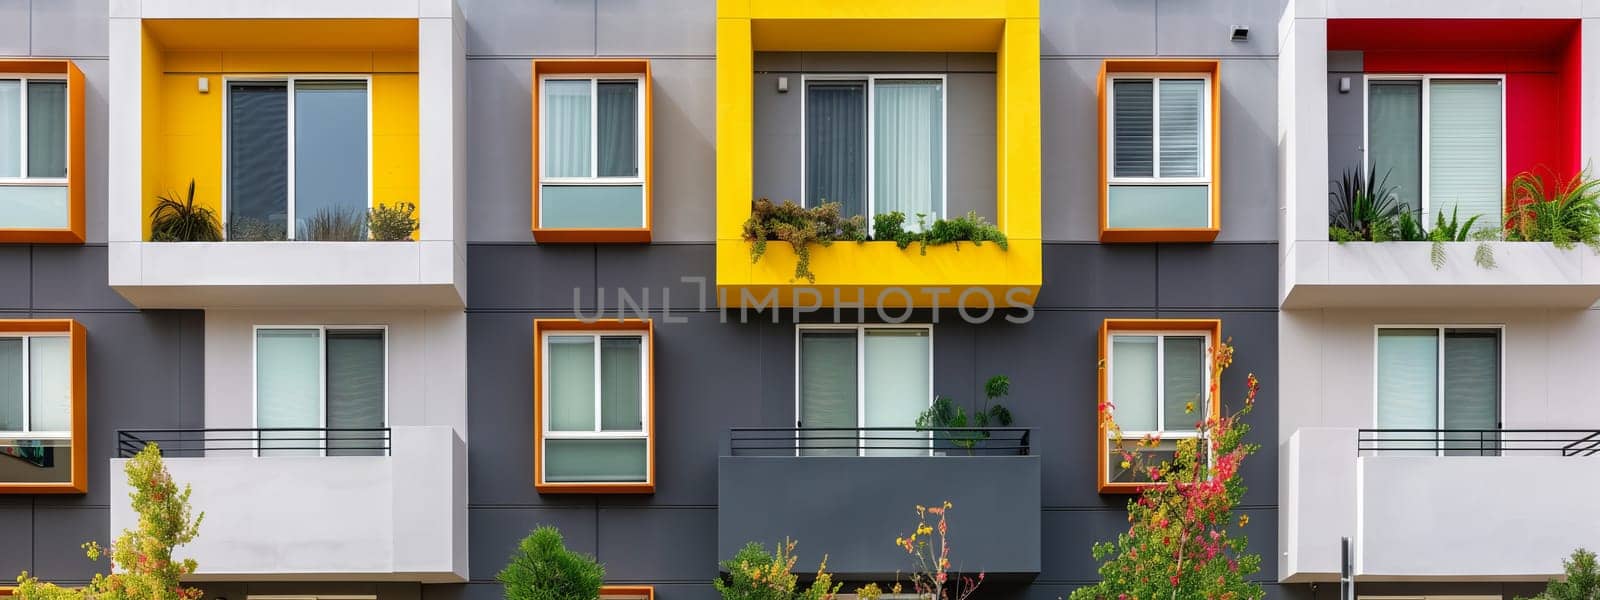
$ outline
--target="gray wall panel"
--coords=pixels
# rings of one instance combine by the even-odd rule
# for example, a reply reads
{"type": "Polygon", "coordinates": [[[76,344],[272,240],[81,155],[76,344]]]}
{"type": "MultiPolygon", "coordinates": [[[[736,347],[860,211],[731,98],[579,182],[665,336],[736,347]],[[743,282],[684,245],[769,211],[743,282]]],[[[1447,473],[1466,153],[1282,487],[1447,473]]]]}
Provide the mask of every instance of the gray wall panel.
{"type": "MultiPolygon", "coordinates": [[[[1276,60],[1238,59],[1223,61],[1221,65],[1222,105],[1222,187],[1223,219],[1218,241],[1276,241],[1278,220],[1277,203],[1277,170],[1271,167],[1277,164],[1277,133],[1276,60]]],[[[1254,39],[1275,31],[1275,27],[1252,27],[1254,39]]],[[[1218,37],[1225,37],[1225,28],[1218,37]]]]}
{"type": "Polygon", "coordinates": [[[4,573],[8,579],[14,574],[25,570],[32,571],[34,546],[33,533],[33,518],[34,512],[28,504],[25,497],[20,497],[8,502],[0,502],[0,531],[6,536],[6,543],[0,545],[0,573],[4,573]]]}
{"type": "Polygon", "coordinates": [[[1244,2],[1237,0],[1201,0],[1163,1],[1157,0],[1156,7],[1157,53],[1161,55],[1184,56],[1271,56],[1277,53],[1277,27],[1286,0],[1255,0],[1244,2]],[[1247,42],[1235,42],[1230,39],[1231,26],[1241,25],[1249,27],[1250,34],[1247,42]]]}
{"type": "Polygon", "coordinates": [[[466,166],[471,193],[466,204],[468,238],[477,241],[531,242],[531,89],[531,63],[526,59],[468,60],[466,76],[469,88],[467,117],[468,157],[466,166]]]}
{"type": "MultiPolygon", "coordinates": [[[[469,295],[474,309],[528,308],[537,307],[570,311],[574,304],[573,286],[593,291],[595,283],[594,270],[596,251],[594,246],[494,246],[474,245],[469,252],[468,271],[469,295]]],[[[594,296],[586,291],[582,300],[584,307],[593,306],[594,296]]]]}
{"type": "Polygon", "coordinates": [[[1037,308],[1087,308],[1155,306],[1156,282],[1155,273],[1157,246],[1146,244],[1112,245],[1090,244],[1044,244],[1043,249],[1043,283],[1036,304],[1037,308]]]}
{"type": "Polygon", "coordinates": [[[107,507],[103,506],[85,507],[40,507],[35,509],[33,526],[34,568],[30,573],[45,581],[66,582],[88,582],[94,573],[105,571],[104,562],[89,561],[80,545],[93,539],[106,546],[109,542],[107,507]]]}
{"type": "Polygon", "coordinates": [[[29,9],[31,0],[0,0],[0,55],[29,55],[31,15],[29,9]]]}
{"type": "MultiPolygon", "coordinates": [[[[616,581],[648,581],[694,579],[694,574],[703,574],[706,582],[713,575],[718,555],[715,534],[719,510],[713,504],[703,507],[656,510],[622,507],[604,507],[599,510],[598,529],[598,559],[607,566],[607,578],[616,581]],[[710,571],[705,565],[713,565],[710,571]]],[[[809,555],[820,559],[819,548],[809,555]]]]}
{"type": "Polygon", "coordinates": [[[1157,261],[1160,266],[1157,287],[1160,305],[1166,307],[1237,307],[1270,309],[1276,305],[1276,284],[1259,274],[1277,272],[1277,251],[1276,244],[1258,244],[1216,244],[1212,245],[1164,244],[1159,246],[1157,261]]]}
{"type": "Polygon", "coordinates": [[[32,54],[39,56],[104,57],[108,52],[108,2],[101,0],[52,0],[45,2],[34,0],[31,4],[33,8],[31,26],[32,54]]]}
{"type": "Polygon", "coordinates": [[[1364,97],[1365,93],[1364,77],[1362,73],[1362,53],[1358,51],[1329,52],[1329,63],[1327,109],[1328,113],[1329,178],[1338,179],[1346,169],[1361,168],[1365,133],[1364,97]],[[1340,79],[1350,78],[1350,91],[1343,93],[1339,91],[1340,79]]]}
{"type": "Polygon", "coordinates": [[[489,507],[478,506],[472,510],[469,526],[470,554],[473,558],[469,567],[471,581],[492,581],[525,536],[539,526],[553,526],[561,530],[567,549],[593,555],[596,551],[596,533],[598,525],[595,508],[591,505],[555,508],[489,507]]]}
{"type": "Polygon", "coordinates": [[[52,246],[41,245],[33,247],[34,280],[33,301],[36,307],[69,307],[74,309],[115,310],[131,310],[133,306],[107,285],[107,260],[108,248],[104,246],[52,246]]]}
{"type": "MultiPolygon", "coordinates": [[[[88,166],[85,181],[85,207],[86,211],[85,228],[86,240],[90,243],[104,243],[107,239],[107,185],[108,169],[102,167],[108,164],[108,116],[109,64],[108,60],[88,59],[78,59],[74,61],[84,74],[86,119],[85,130],[85,159],[88,166]]],[[[99,27],[103,39],[106,27],[102,22],[99,27]]],[[[104,11],[105,3],[96,2],[104,11]]]]}
{"type": "Polygon", "coordinates": [[[1046,56],[1117,55],[1154,55],[1156,48],[1156,0],[1088,0],[1067,2],[1045,0],[1040,2],[1041,53],[1046,56]]]}
{"type": "Polygon", "coordinates": [[[24,245],[0,245],[0,282],[5,282],[5,285],[0,285],[0,310],[26,310],[31,304],[31,286],[26,284],[31,279],[32,257],[32,247],[24,245]],[[23,282],[19,286],[14,282],[23,282]]]}
{"type": "Polygon", "coordinates": [[[654,144],[652,177],[655,188],[652,194],[653,239],[657,241],[708,241],[714,239],[715,207],[715,61],[704,59],[652,59],[654,144]]]}
{"type": "Polygon", "coordinates": [[[599,55],[630,56],[691,55],[715,56],[716,3],[699,0],[611,0],[595,3],[597,11],[596,38],[599,55]]]}
{"type": "Polygon", "coordinates": [[[559,55],[591,55],[595,52],[596,0],[521,0],[510,2],[499,0],[458,0],[459,11],[466,22],[468,55],[554,56],[559,55]]]}

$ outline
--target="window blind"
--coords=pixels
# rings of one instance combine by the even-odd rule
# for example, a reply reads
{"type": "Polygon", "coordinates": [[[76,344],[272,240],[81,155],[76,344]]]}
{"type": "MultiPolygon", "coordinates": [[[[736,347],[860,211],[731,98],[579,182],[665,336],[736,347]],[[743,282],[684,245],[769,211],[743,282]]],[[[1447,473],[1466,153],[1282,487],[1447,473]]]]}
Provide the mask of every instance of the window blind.
{"type": "Polygon", "coordinates": [[[25,399],[24,376],[24,341],[20,338],[0,338],[0,431],[24,431],[24,403],[25,399]]]}
{"type": "MultiPolygon", "coordinates": [[[[350,330],[328,330],[326,335],[327,427],[331,429],[379,429],[385,427],[385,355],[383,330],[375,329],[354,329],[350,330]]],[[[328,456],[383,455],[375,432],[328,432],[328,456]]]]}
{"type": "MultiPolygon", "coordinates": [[[[798,426],[809,428],[854,428],[858,426],[857,400],[857,337],[854,331],[801,332],[799,365],[800,377],[798,426]]],[[[819,432],[814,436],[801,431],[800,454],[811,456],[823,455],[852,456],[856,454],[855,448],[838,448],[853,445],[830,440],[806,441],[807,437],[838,437],[839,432],[819,432]]]]}
{"type": "MultiPolygon", "coordinates": [[[[1377,359],[1377,427],[1385,429],[1438,429],[1438,390],[1439,346],[1438,331],[1434,329],[1383,329],[1378,332],[1377,359]]],[[[1411,444],[1396,443],[1390,447],[1403,448],[1409,447],[1425,449],[1432,447],[1427,441],[1411,444]]],[[[1425,436],[1414,433],[1397,433],[1387,437],[1416,438],[1425,436]]]]}
{"type": "Polygon", "coordinates": [[[1151,80],[1119,80],[1113,81],[1113,176],[1118,177],[1154,177],[1154,88],[1151,80]]]}
{"type": "Polygon", "coordinates": [[[597,145],[598,155],[597,176],[602,177],[640,177],[638,159],[638,134],[639,118],[638,107],[639,85],[637,81],[602,81],[597,82],[597,145]]]}
{"type": "Polygon", "coordinates": [[[23,147],[22,132],[22,86],[20,80],[0,80],[0,177],[19,177],[21,173],[21,156],[23,147]]]}
{"type": "Polygon", "coordinates": [[[1432,222],[1435,214],[1442,214],[1448,219],[1455,209],[1461,222],[1478,215],[1480,224],[1492,226],[1502,219],[1503,192],[1501,184],[1503,176],[1501,106],[1500,82],[1491,80],[1433,80],[1429,89],[1429,155],[1428,160],[1429,214],[1424,216],[1426,222],[1432,222]]]}
{"type": "Polygon", "coordinates": [[[28,177],[63,178],[67,176],[67,86],[65,81],[31,80],[27,84],[28,108],[28,177]]]}
{"type": "Polygon", "coordinates": [[[643,431],[642,405],[643,401],[642,354],[643,338],[638,336],[607,336],[602,338],[600,347],[601,375],[601,430],[606,431],[643,431]]]}
{"type": "Polygon", "coordinates": [[[1191,79],[1163,79],[1159,81],[1160,131],[1160,162],[1159,177],[1200,177],[1203,172],[1203,160],[1204,81],[1191,79]]]}
{"type": "Polygon", "coordinates": [[[1112,338],[1111,375],[1111,399],[1115,421],[1124,431],[1132,432],[1158,431],[1157,337],[1145,335],[1117,335],[1112,338]]]}
{"type": "Polygon", "coordinates": [[[827,201],[841,204],[841,213],[846,217],[865,214],[867,201],[867,98],[865,82],[844,82],[818,81],[806,85],[805,136],[805,202],[807,206],[817,206],[827,201]]]}
{"type": "Polygon", "coordinates": [[[1399,200],[1417,215],[1421,215],[1422,161],[1422,97],[1420,81],[1395,81],[1375,80],[1370,83],[1368,103],[1368,169],[1376,169],[1375,175],[1395,189],[1399,200]]]}
{"type": "MultiPolygon", "coordinates": [[[[256,421],[259,428],[292,428],[313,429],[321,426],[320,354],[320,332],[315,329],[263,329],[256,332],[256,421]]],[[[295,440],[271,441],[275,439],[313,437],[309,431],[261,432],[261,455],[314,455],[320,452],[314,449],[288,450],[283,448],[308,448],[318,445],[315,440],[295,440]]]]}
{"type": "Polygon", "coordinates": [[[288,88],[286,83],[234,83],[229,86],[228,111],[228,130],[227,225],[229,238],[268,239],[283,239],[287,236],[288,200],[288,88]]]}
{"type": "Polygon", "coordinates": [[[595,344],[593,336],[551,336],[547,338],[545,363],[548,412],[548,428],[552,431],[595,431],[595,344]]]}

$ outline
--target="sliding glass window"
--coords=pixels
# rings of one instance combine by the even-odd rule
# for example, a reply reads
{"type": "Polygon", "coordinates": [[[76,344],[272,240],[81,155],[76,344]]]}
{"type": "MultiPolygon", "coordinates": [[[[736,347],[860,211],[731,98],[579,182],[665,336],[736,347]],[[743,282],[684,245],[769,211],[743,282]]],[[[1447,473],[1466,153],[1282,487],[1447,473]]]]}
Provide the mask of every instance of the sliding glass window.
{"type": "Polygon", "coordinates": [[[840,204],[843,216],[867,216],[899,212],[907,216],[907,227],[915,230],[919,213],[931,221],[945,216],[946,140],[945,79],[941,76],[888,76],[838,77],[806,76],[804,106],[803,196],[808,207],[830,202],[840,204]]]}
{"type": "Polygon", "coordinates": [[[1493,455],[1499,453],[1498,430],[1500,424],[1501,356],[1502,329],[1487,327],[1384,327],[1377,330],[1376,357],[1376,423],[1383,448],[1390,452],[1456,455],[1493,455]]]}
{"type": "Polygon", "coordinates": [[[540,79],[539,226],[543,228],[637,228],[645,226],[645,181],[642,169],[646,155],[641,135],[646,125],[641,88],[645,79],[641,76],[599,76],[595,77],[551,76],[540,79]]]}
{"type": "Polygon", "coordinates": [[[386,361],[385,328],[363,325],[359,327],[259,327],[255,334],[255,419],[260,432],[259,450],[262,456],[303,455],[362,456],[383,455],[386,442],[386,361]]]}
{"type": "Polygon", "coordinates": [[[69,226],[70,211],[67,174],[68,138],[68,101],[66,80],[59,78],[43,78],[33,75],[23,77],[0,74],[0,228],[63,228],[69,226]]]}
{"type": "Polygon", "coordinates": [[[595,333],[565,331],[542,336],[543,399],[542,438],[543,483],[631,483],[648,481],[650,472],[649,433],[649,365],[647,333],[642,331],[595,333]]]}
{"type": "MultiPolygon", "coordinates": [[[[1159,437],[1159,442],[1150,452],[1161,461],[1174,457],[1178,438],[1196,438],[1201,434],[1198,425],[1210,416],[1208,357],[1211,336],[1198,333],[1120,332],[1109,336],[1110,355],[1105,366],[1110,384],[1108,402],[1124,439],[1137,440],[1149,435],[1159,437]]],[[[1149,481],[1146,474],[1137,472],[1136,467],[1122,467],[1123,458],[1116,448],[1116,440],[1109,438],[1100,442],[1108,445],[1107,481],[1113,483],[1133,483],[1149,481]]]]}
{"type": "Polygon", "coordinates": [[[302,240],[325,241],[357,241],[367,239],[367,216],[371,192],[371,147],[369,82],[364,79],[325,79],[293,78],[277,80],[229,80],[228,85],[225,209],[228,239],[238,241],[302,240]]]}
{"type": "Polygon", "coordinates": [[[932,402],[932,332],[929,326],[886,327],[882,326],[821,326],[800,328],[797,333],[797,374],[796,427],[800,429],[796,453],[807,456],[869,456],[928,455],[932,439],[912,429],[918,417],[932,402]],[[858,428],[897,428],[897,431],[858,431],[858,428]]]}
{"type": "Polygon", "coordinates": [[[1186,73],[1167,76],[1123,74],[1108,76],[1109,107],[1106,111],[1110,134],[1106,137],[1108,178],[1106,225],[1113,228],[1202,228],[1212,226],[1211,173],[1212,138],[1210,76],[1186,73]]]}
{"type": "Polygon", "coordinates": [[[1366,131],[1366,169],[1395,188],[1399,201],[1426,223],[1433,223],[1437,215],[1464,223],[1476,216],[1475,228],[1494,227],[1502,220],[1504,173],[1504,84],[1499,77],[1429,76],[1367,76],[1366,131]]]}

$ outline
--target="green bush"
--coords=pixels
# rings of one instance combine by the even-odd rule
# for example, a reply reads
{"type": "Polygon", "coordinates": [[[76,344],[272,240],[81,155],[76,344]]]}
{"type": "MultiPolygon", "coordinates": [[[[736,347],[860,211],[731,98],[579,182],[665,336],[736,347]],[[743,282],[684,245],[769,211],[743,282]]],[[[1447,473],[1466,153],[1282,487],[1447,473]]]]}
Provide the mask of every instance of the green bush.
{"type": "Polygon", "coordinates": [[[1550,189],[1546,189],[1545,180],[1556,180],[1554,173],[1544,169],[1540,173],[1522,172],[1514,178],[1508,189],[1507,240],[1549,242],[1560,248],[1569,249],[1579,242],[1600,251],[1600,180],[1592,178],[1588,169],[1584,169],[1565,182],[1550,189]]]}
{"type": "Polygon", "coordinates": [[[1530,599],[1519,598],[1518,600],[1594,600],[1600,597],[1600,567],[1597,567],[1596,554],[1583,548],[1579,548],[1572,553],[1570,559],[1563,561],[1566,581],[1550,579],[1545,591],[1530,599]]]}
{"type": "Polygon", "coordinates": [[[918,213],[918,232],[910,232],[903,229],[905,215],[897,211],[875,215],[873,221],[874,241],[893,241],[903,250],[913,243],[920,243],[920,253],[926,255],[926,247],[966,241],[980,246],[984,242],[994,242],[1003,249],[1008,249],[1008,240],[1005,234],[974,211],[970,211],[964,216],[951,219],[937,219],[930,224],[926,220],[926,215],[918,213]]]}
{"type": "Polygon", "coordinates": [[[858,215],[845,219],[841,217],[841,205],[835,202],[826,202],[808,209],[788,199],[778,205],[765,198],[753,201],[751,215],[743,225],[743,239],[751,244],[751,259],[754,264],[765,254],[767,241],[782,241],[791,244],[797,259],[793,278],[815,282],[815,275],[809,270],[809,244],[830,245],[834,241],[848,241],[865,242],[867,238],[864,218],[858,215]]]}
{"type": "Polygon", "coordinates": [[[369,217],[369,227],[373,239],[379,241],[411,241],[413,232],[419,227],[419,220],[415,218],[416,204],[407,202],[397,202],[393,207],[381,203],[375,208],[371,209],[369,217]]]}
{"type": "Polygon", "coordinates": [[[753,542],[747,544],[730,560],[721,562],[720,567],[728,574],[726,581],[722,578],[715,579],[712,584],[724,600],[826,600],[833,597],[843,585],[833,583],[830,574],[826,572],[826,555],[822,560],[812,584],[804,590],[798,587],[798,577],[792,573],[797,558],[793,553],[795,542],[791,540],[777,546],[770,555],[761,544],[753,542]]]}
{"type": "Polygon", "coordinates": [[[544,526],[537,529],[521,541],[510,561],[496,577],[504,586],[506,600],[598,600],[605,573],[604,568],[591,557],[568,550],[559,531],[552,527],[544,526]]]}

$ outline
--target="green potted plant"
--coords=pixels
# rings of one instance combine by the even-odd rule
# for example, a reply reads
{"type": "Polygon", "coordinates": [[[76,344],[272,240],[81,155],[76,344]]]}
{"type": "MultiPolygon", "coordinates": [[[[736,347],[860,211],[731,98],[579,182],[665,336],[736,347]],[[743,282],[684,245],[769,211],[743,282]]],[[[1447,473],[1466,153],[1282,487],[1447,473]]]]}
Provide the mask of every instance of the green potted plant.
{"type": "Polygon", "coordinates": [[[154,242],[189,242],[198,241],[213,242],[222,240],[222,230],[216,214],[211,208],[195,205],[195,180],[190,180],[186,197],[180,200],[176,193],[170,192],[163,196],[158,196],[156,205],[149,214],[151,230],[150,240],[154,242]]]}
{"type": "Polygon", "coordinates": [[[373,240],[380,241],[411,241],[413,232],[419,227],[419,221],[414,215],[417,207],[414,203],[398,202],[391,206],[381,203],[376,207],[371,209],[368,216],[368,224],[373,240]]]}
{"type": "MultiPolygon", "coordinates": [[[[949,397],[937,396],[932,404],[914,421],[918,430],[973,427],[978,428],[1011,426],[1013,419],[1011,411],[998,401],[1009,395],[1010,381],[1006,375],[994,375],[984,385],[985,399],[983,407],[972,414],[970,419],[965,409],[949,397]]],[[[934,433],[936,454],[946,454],[951,446],[963,448],[970,456],[981,441],[992,437],[988,431],[941,431],[934,433]]]]}

